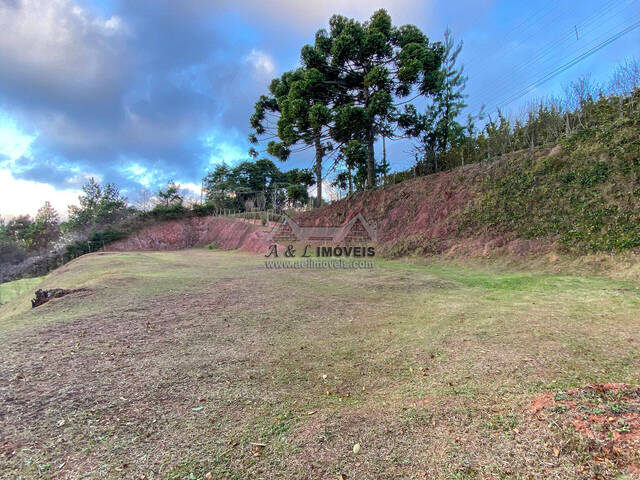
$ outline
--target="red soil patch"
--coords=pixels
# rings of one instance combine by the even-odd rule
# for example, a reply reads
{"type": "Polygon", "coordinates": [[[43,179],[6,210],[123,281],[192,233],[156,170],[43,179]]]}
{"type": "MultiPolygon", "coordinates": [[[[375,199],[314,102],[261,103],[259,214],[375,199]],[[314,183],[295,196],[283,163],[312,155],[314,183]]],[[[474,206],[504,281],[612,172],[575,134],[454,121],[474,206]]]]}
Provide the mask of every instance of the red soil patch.
{"type": "Polygon", "coordinates": [[[640,387],[634,387],[624,384],[606,384],[581,387],[555,393],[547,392],[535,398],[527,409],[531,419],[547,420],[561,426],[563,430],[571,429],[590,441],[593,448],[592,457],[595,462],[610,462],[621,468],[626,468],[629,473],[640,472],[640,387]]]}
{"type": "Polygon", "coordinates": [[[260,253],[267,252],[270,243],[265,237],[266,229],[245,221],[219,217],[196,217],[166,221],[146,227],[124,239],[118,240],[106,247],[108,251],[168,250],[176,250],[197,247],[203,247],[212,244],[224,249],[238,249],[246,251],[260,253]]]}
{"type": "Polygon", "coordinates": [[[399,239],[419,235],[429,238],[443,238],[456,231],[457,227],[454,214],[470,203],[476,191],[467,184],[463,183],[459,177],[476,174],[479,166],[473,165],[452,171],[439,173],[403,182],[397,185],[382,187],[372,191],[362,192],[334,203],[325,208],[296,215],[295,220],[306,226],[339,226],[361,213],[367,221],[377,223],[378,241],[383,245],[393,243],[399,239]]]}
{"type": "MultiPolygon", "coordinates": [[[[408,253],[427,254],[445,254],[449,256],[487,256],[492,251],[499,249],[517,257],[536,253],[548,253],[551,247],[551,241],[529,240],[518,239],[514,234],[491,232],[463,231],[459,229],[461,214],[471,205],[481,192],[483,178],[495,174],[499,161],[490,164],[478,163],[402,182],[396,185],[384,186],[371,191],[361,192],[336,202],[322,209],[297,214],[294,219],[300,226],[339,226],[347,222],[360,213],[369,222],[375,222],[377,227],[379,251],[394,256],[400,256],[408,253]]],[[[551,149],[542,149],[534,155],[547,155],[551,149]]]]}

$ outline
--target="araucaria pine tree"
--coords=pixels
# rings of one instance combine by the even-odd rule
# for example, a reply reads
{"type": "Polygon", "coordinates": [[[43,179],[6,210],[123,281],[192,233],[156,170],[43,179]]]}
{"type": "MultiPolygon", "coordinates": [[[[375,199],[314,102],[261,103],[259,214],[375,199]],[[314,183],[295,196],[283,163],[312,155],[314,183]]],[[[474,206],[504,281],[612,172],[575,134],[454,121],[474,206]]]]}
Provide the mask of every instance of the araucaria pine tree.
{"type": "Polygon", "coordinates": [[[439,89],[433,96],[433,100],[423,114],[418,113],[413,105],[407,105],[399,123],[407,133],[419,139],[417,150],[422,157],[421,163],[427,170],[435,172],[439,170],[438,158],[449,150],[451,146],[464,140],[465,127],[457,121],[458,116],[466,106],[464,91],[467,79],[462,66],[457,66],[458,57],[462,49],[462,42],[456,44],[449,28],[445,32],[444,51],[441,69],[441,76],[442,82],[439,89]]]}

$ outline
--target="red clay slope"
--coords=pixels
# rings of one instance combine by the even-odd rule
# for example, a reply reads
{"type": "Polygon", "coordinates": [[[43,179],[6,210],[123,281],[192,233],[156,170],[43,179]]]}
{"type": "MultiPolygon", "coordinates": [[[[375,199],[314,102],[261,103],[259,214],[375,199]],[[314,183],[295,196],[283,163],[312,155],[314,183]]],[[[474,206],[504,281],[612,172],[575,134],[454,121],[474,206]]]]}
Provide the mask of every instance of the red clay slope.
{"type": "Polygon", "coordinates": [[[317,210],[298,214],[294,218],[301,226],[339,226],[361,213],[367,221],[376,223],[378,235],[378,251],[395,257],[409,253],[426,254],[440,254],[485,255],[491,250],[498,248],[517,254],[529,253],[547,250],[548,243],[532,240],[517,239],[514,235],[460,231],[458,227],[461,213],[475,200],[480,191],[483,177],[492,174],[491,164],[473,164],[451,170],[406,181],[396,185],[384,186],[372,191],[361,192],[317,210]]]}
{"type": "Polygon", "coordinates": [[[176,250],[197,247],[204,247],[210,244],[214,244],[221,248],[228,249],[238,249],[251,252],[264,252],[268,250],[269,242],[264,239],[264,229],[244,221],[218,217],[195,217],[166,221],[148,226],[132,234],[126,238],[116,241],[107,246],[106,251],[169,250],[176,250]]]}

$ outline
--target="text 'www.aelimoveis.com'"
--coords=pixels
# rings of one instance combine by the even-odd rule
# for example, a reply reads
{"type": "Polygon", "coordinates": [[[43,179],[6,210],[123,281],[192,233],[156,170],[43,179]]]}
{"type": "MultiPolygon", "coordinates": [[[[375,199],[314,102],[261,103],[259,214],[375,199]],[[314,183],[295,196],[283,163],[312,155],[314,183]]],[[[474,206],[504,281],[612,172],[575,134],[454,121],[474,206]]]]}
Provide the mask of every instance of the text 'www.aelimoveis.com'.
{"type": "Polygon", "coordinates": [[[306,259],[308,260],[284,261],[265,261],[265,267],[268,269],[276,269],[280,270],[293,269],[370,269],[374,268],[374,262],[371,260],[346,260],[342,259],[326,260],[306,259]]]}

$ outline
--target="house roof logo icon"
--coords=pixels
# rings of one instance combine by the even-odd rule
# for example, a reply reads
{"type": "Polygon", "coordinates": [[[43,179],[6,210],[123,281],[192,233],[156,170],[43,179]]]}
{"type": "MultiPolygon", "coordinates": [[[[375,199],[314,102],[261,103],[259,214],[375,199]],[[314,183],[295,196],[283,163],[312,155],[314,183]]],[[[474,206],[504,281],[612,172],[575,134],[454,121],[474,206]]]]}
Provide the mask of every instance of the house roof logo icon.
{"type": "Polygon", "coordinates": [[[358,214],[342,225],[340,226],[317,226],[307,227],[301,226],[288,216],[284,215],[281,221],[276,224],[270,234],[271,240],[275,242],[286,243],[286,242],[329,243],[368,243],[377,241],[377,232],[376,225],[365,220],[361,213],[358,214]]]}

